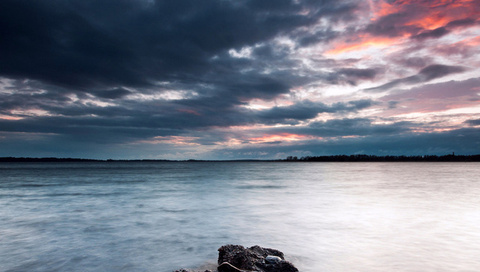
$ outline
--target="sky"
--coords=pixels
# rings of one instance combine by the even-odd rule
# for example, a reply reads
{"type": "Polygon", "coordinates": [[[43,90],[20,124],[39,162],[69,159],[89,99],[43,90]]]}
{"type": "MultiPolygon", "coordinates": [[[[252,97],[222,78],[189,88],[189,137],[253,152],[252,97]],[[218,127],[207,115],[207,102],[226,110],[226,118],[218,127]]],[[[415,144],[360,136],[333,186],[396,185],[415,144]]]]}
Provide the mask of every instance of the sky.
{"type": "Polygon", "coordinates": [[[278,159],[290,156],[311,156],[344,154],[409,155],[480,154],[480,0],[316,0],[1,0],[0,8],[0,157],[66,157],[108,159],[278,159]]]}

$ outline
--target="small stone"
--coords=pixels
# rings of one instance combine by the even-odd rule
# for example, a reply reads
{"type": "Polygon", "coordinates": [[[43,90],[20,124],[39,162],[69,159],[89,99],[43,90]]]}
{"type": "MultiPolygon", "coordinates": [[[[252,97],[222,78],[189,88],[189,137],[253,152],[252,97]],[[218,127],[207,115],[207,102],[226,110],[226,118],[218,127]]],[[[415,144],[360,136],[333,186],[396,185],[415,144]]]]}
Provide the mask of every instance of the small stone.
{"type": "Polygon", "coordinates": [[[279,263],[283,260],[280,257],[276,256],[269,255],[265,258],[265,262],[269,264],[274,264],[279,263]]]}

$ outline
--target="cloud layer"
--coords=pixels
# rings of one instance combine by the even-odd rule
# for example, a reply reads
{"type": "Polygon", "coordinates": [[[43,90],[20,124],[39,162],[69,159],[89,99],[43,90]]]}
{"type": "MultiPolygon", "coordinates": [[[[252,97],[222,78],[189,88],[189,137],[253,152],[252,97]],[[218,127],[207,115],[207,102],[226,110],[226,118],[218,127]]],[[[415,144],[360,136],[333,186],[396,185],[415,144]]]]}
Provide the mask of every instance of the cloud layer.
{"type": "Polygon", "coordinates": [[[274,158],[290,153],[317,155],[366,152],[373,154],[400,153],[408,154],[454,152],[471,154],[480,152],[478,128],[480,92],[479,85],[480,1],[349,1],[269,0],[263,1],[187,0],[165,1],[144,0],[48,1],[4,0],[0,5],[0,156],[58,156],[100,158],[168,158],[175,159],[274,158]],[[455,141],[463,136],[469,141],[455,141]]]}

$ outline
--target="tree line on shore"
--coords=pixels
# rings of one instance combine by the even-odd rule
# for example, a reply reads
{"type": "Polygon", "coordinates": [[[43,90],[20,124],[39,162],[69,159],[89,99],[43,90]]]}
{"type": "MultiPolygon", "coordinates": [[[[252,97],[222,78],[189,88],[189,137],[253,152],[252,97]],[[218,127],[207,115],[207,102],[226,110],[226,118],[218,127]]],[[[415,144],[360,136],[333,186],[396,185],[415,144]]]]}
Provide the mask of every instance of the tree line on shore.
{"type": "Polygon", "coordinates": [[[43,158],[21,157],[0,157],[0,163],[3,162],[480,162],[480,154],[474,155],[457,155],[453,154],[443,155],[418,155],[410,156],[402,155],[398,156],[394,155],[379,156],[375,155],[358,154],[352,155],[337,155],[315,156],[303,156],[305,157],[289,156],[285,159],[269,160],[173,160],[151,159],[118,160],[106,159],[108,160],[94,159],[72,158],[61,158],[49,157],[43,158]]]}
{"type": "Polygon", "coordinates": [[[299,158],[295,156],[289,156],[284,160],[286,161],[313,162],[480,162],[480,154],[476,155],[457,155],[453,154],[443,155],[422,155],[408,156],[402,155],[398,156],[392,155],[381,156],[360,154],[350,155],[340,155],[318,156],[307,156],[299,158]]]}

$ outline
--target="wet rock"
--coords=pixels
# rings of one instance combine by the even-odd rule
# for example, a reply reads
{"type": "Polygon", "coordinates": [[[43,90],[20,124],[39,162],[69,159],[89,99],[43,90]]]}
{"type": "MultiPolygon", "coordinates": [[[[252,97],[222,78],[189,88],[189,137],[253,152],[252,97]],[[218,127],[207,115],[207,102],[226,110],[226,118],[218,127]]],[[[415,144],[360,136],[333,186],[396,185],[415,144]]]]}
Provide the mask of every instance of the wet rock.
{"type": "Polygon", "coordinates": [[[267,248],[263,248],[259,246],[255,246],[248,248],[246,248],[240,245],[226,245],[219,248],[218,272],[242,272],[246,271],[269,272],[298,272],[298,269],[294,267],[291,263],[285,260],[283,253],[275,249],[267,248]],[[224,264],[226,263],[230,264],[230,266],[224,264]]]}
{"type": "MultiPolygon", "coordinates": [[[[275,249],[267,248],[263,248],[259,246],[253,246],[249,248],[246,248],[240,245],[225,245],[218,249],[219,252],[217,272],[298,272],[298,269],[292,264],[284,259],[284,255],[282,252],[275,249]]],[[[199,272],[201,271],[193,270],[180,269],[173,272],[199,272]]],[[[204,272],[214,272],[210,270],[201,270],[204,272]]]]}
{"type": "Polygon", "coordinates": [[[247,272],[244,270],[242,270],[234,266],[227,262],[225,262],[221,264],[217,268],[219,272],[247,272]]]}
{"type": "Polygon", "coordinates": [[[275,264],[280,262],[283,260],[280,257],[276,256],[269,255],[265,258],[265,262],[269,264],[275,264]]]}

